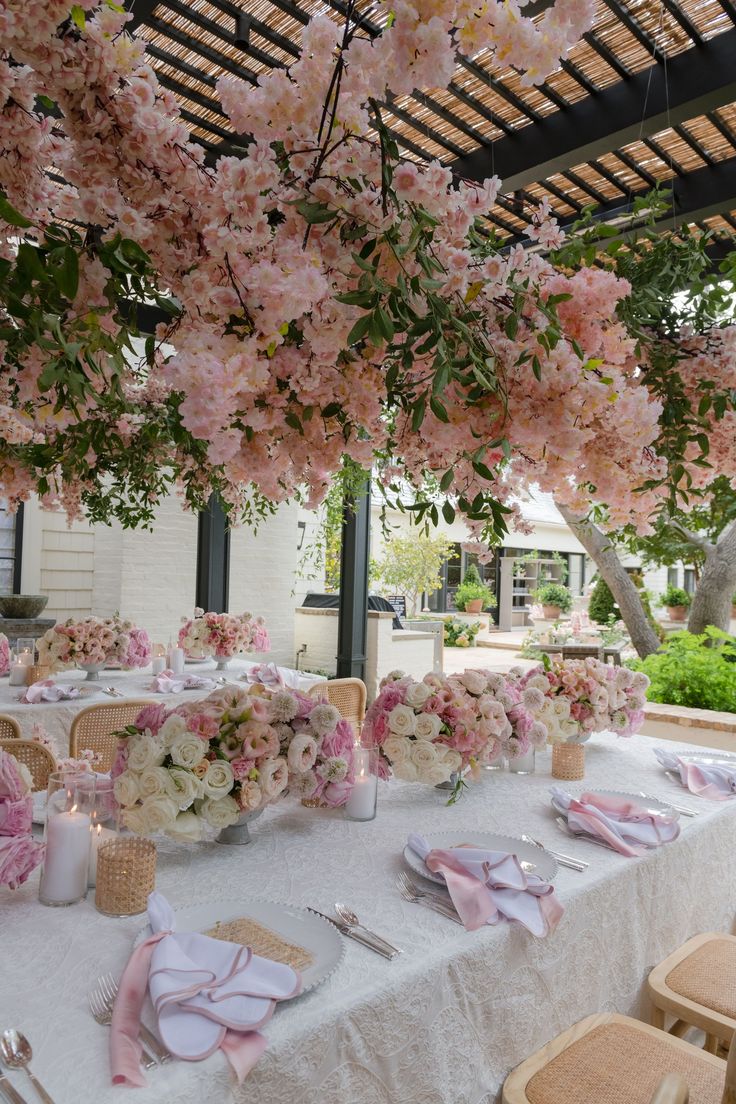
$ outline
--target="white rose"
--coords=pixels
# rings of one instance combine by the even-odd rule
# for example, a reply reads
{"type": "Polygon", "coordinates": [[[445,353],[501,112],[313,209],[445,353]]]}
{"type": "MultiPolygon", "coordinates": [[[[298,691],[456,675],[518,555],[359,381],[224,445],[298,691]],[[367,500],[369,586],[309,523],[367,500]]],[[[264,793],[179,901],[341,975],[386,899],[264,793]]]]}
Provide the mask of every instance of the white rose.
{"type": "Polygon", "coordinates": [[[425,741],[418,741],[413,745],[412,750],[411,759],[420,774],[425,770],[438,764],[438,755],[432,743],[425,741]]]}
{"type": "Polygon", "coordinates": [[[129,831],[137,835],[145,835],[148,831],[147,825],[144,820],[140,806],[139,807],[127,808],[123,810],[123,824],[129,831]]]}
{"type": "Polygon", "coordinates": [[[134,806],[140,796],[140,788],[138,775],[128,770],[126,770],[115,779],[113,790],[116,801],[122,806],[134,806]]]}
{"type": "Polygon", "coordinates": [[[382,746],[384,752],[388,758],[393,763],[399,763],[409,759],[411,755],[412,741],[406,738],[392,735],[385,740],[382,746]]]}
{"type": "Polygon", "coordinates": [[[397,778],[414,783],[418,780],[416,767],[411,760],[406,760],[394,765],[394,773],[397,778]]]}
{"type": "Polygon", "coordinates": [[[175,839],[182,841],[196,842],[201,839],[202,831],[202,819],[193,812],[180,812],[173,824],[168,827],[168,835],[175,839]]]}
{"type": "Polygon", "coordinates": [[[230,762],[222,759],[210,762],[206,773],[201,781],[202,791],[207,797],[216,799],[225,797],[232,790],[234,782],[234,773],[230,762]]]}
{"type": "Polygon", "coordinates": [[[259,775],[258,782],[266,798],[273,799],[284,790],[288,782],[288,769],[286,760],[282,758],[267,760],[263,767],[259,768],[259,775]]]}
{"type": "Polygon", "coordinates": [[[421,707],[428,699],[433,694],[431,689],[426,683],[421,682],[411,684],[407,687],[405,697],[407,704],[414,707],[421,707]]]}
{"type": "Polygon", "coordinates": [[[180,810],[185,810],[189,808],[194,800],[202,796],[202,785],[200,779],[191,772],[183,768],[172,767],[167,771],[168,781],[167,793],[177,802],[180,810]]]}
{"type": "Polygon", "coordinates": [[[127,765],[128,769],[139,773],[151,767],[161,765],[165,756],[164,748],[160,742],[148,733],[140,733],[130,737],[128,741],[128,754],[127,765]]]}
{"type": "MultiPolygon", "coordinates": [[[[263,799],[261,788],[255,781],[247,781],[241,783],[240,796],[240,805],[244,811],[253,811],[261,806],[263,799]]],[[[316,788],[316,779],[311,792],[316,788]]],[[[309,796],[301,792],[300,796],[309,796]]],[[[310,777],[314,778],[314,776],[310,774],[310,777]]]]}
{"type": "Polygon", "coordinates": [[[456,750],[449,748],[445,748],[444,752],[441,758],[440,763],[444,766],[452,773],[459,771],[462,765],[462,756],[456,750]]]}
{"type": "Polygon", "coordinates": [[[390,731],[396,735],[403,736],[410,736],[414,734],[415,728],[415,716],[413,710],[409,707],[405,705],[399,704],[391,710],[387,718],[390,731]]]}
{"type": "Polygon", "coordinates": [[[140,817],[144,826],[144,834],[154,834],[158,832],[166,832],[175,820],[179,812],[177,804],[173,799],[165,795],[155,795],[146,798],[139,808],[140,817]]]}
{"type": "Polygon", "coordinates": [[[419,741],[432,741],[436,739],[440,732],[441,728],[441,722],[438,714],[429,713],[421,714],[416,718],[414,734],[419,741]]]}
{"type": "Polygon", "coordinates": [[[546,694],[550,687],[550,683],[546,677],[542,675],[535,675],[529,679],[526,685],[528,687],[539,689],[541,692],[546,694]]]}
{"type": "Polygon", "coordinates": [[[570,703],[566,697],[557,697],[553,702],[553,710],[555,715],[561,720],[566,720],[570,715],[570,703]]]}
{"type": "Polygon", "coordinates": [[[219,829],[223,829],[235,823],[241,815],[241,810],[236,800],[228,795],[215,800],[208,797],[202,804],[201,814],[212,827],[219,829]]]}
{"type": "Polygon", "coordinates": [[[452,772],[445,763],[437,763],[426,770],[420,780],[426,784],[437,785],[442,783],[448,781],[452,772]]]}
{"type": "Polygon", "coordinates": [[[185,719],[179,715],[172,713],[166,720],[159,730],[158,737],[163,743],[166,748],[170,747],[174,739],[187,731],[187,725],[185,719]]]}
{"type": "Polygon", "coordinates": [[[194,769],[202,760],[209,745],[196,735],[186,730],[174,737],[169,748],[169,753],[175,765],[190,769],[194,769]]]}
{"type": "Polygon", "coordinates": [[[486,688],[486,677],[479,671],[471,670],[467,670],[459,676],[459,680],[470,693],[477,696],[482,694],[486,688]]]}
{"type": "Polygon", "coordinates": [[[160,767],[151,767],[142,772],[139,777],[140,795],[142,799],[151,796],[159,794],[166,794],[173,796],[170,792],[169,773],[165,768],[160,767]]]}

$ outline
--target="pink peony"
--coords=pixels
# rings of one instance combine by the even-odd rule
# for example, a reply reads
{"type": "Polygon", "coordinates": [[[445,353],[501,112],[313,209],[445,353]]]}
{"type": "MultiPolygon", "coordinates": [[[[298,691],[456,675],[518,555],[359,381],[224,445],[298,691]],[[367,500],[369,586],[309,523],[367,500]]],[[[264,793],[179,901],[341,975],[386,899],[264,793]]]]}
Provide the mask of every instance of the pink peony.
{"type": "Polygon", "coordinates": [[[136,727],[142,730],[149,729],[154,736],[156,735],[166,719],[167,715],[167,708],[162,704],[148,704],[143,708],[134,722],[136,727]]]}
{"type": "Polygon", "coordinates": [[[330,807],[336,808],[345,804],[349,796],[352,789],[352,783],[346,779],[339,782],[328,783],[322,788],[320,796],[325,803],[330,807]]]}
{"type": "Polygon", "coordinates": [[[10,662],[10,652],[8,639],[4,634],[0,634],[0,675],[4,675],[9,672],[10,662]]]}
{"type": "Polygon", "coordinates": [[[12,889],[16,889],[25,882],[30,874],[43,861],[44,845],[33,840],[29,833],[14,837],[4,837],[0,839],[0,885],[6,885],[12,889]]]}
{"type": "Polygon", "coordinates": [[[33,805],[31,796],[28,795],[17,800],[0,802],[0,836],[15,836],[28,833],[31,831],[33,805]]]}

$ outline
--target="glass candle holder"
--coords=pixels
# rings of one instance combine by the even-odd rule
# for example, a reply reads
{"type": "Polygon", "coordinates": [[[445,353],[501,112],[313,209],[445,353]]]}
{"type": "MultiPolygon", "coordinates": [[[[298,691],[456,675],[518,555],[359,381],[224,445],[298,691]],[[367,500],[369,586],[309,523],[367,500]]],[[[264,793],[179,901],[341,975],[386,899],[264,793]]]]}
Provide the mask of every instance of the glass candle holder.
{"type": "Polygon", "coordinates": [[[35,661],[35,640],[32,638],[18,638],[16,641],[16,662],[19,662],[26,666],[32,665],[35,661]]]}
{"type": "Polygon", "coordinates": [[[83,809],[90,817],[90,847],[88,885],[92,889],[96,884],[98,848],[105,842],[118,836],[118,816],[119,810],[114,795],[114,781],[107,776],[89,772],[86,779],[77,788],[83,803],[83,809]]]}
{"type": "Polygon", "coordinates": [[[49,775],[46,806],[46,819],[44,833],[45,853],[39,888],[39,899],[43,904],[56,907],[74,904],[86,896],[90,850],[90,839],[89,788],[83,789],[86,772],[56,771],[49,775]]]}
{"type": "Polygon", "coordinates": [[[153,841],[140,837],[131,836],[109,839],[99,846],[97,857],[95,905],[99,911],[106,915],[119,917],[139,914],[146,910],[149,894],[155,889],[156,850],[153,841]]]}
{"type": "Polygon", "coordinates": [[[375,818],[377,807],[377,770],[378,754],[376,749],[358,747],[354,748],[354,763],[355,779],[354,784],[344,808],[345,819],[356,821],[368,821],[375,818]]]}

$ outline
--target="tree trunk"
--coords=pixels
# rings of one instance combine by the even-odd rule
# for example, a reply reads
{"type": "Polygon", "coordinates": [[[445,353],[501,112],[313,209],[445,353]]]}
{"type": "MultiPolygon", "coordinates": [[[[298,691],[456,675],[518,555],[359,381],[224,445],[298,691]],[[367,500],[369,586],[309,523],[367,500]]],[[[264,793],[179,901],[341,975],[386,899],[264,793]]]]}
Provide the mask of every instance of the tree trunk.
{"type": "Polygon", "coordinates": [[[658,650],[660,642],[650,624],[640,598],[638,590],[622,564],[615,548],[607,535],[592,522],[576,517],[566,506],[556,503],[558,509],[567,523],[596,564],[600,574],[610,589],[618,606],[634,647],[641,659],[658,650]]]}
{"type": "Polygon", "coordinates": [[[693,633],[702,633],[707,626],[711,625],[728,632],[730,627],[731,607],[733,597],[736,592],[736,520],[721,535],[716,544],[710,546],[705,553],[705,562],[695,593],[689,619],[688,628],[693,633]]]}

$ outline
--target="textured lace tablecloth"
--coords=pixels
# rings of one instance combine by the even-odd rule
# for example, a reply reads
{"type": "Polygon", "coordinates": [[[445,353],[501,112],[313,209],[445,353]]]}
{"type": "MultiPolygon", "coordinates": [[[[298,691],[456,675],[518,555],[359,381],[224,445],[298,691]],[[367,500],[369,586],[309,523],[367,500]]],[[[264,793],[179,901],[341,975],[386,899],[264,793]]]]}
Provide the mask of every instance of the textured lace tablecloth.
{"type": "MultiPolygon", "coordinates": [[[[52,739],[58,757],[68,755],[70,726],[75,715],[89,704],[110,703],[120,699],[106,695],[100,687],[112,686],[129,699],[150,699],[173,705],[183,700],[205,696],[213,690],[187,690],[175,695],[166,695],[153,692],[151,686],[153,679],[150,668],[142,671],[101,671],[98,682],[86,682],[85,672],[78,670],[67,671],[54,676],[54,682],[60,685],[78,687],[83,694],[77,699],[57,702],[43,702],[32,705],[19,703],[19,698],[26,688],[9,685],[7,678],[0,679],[0,712],[13,717],[20,723],[23,738],[31,738],[34,724],[40,724],[52,739]]],[[[208,677],[226,676],[229,680],[236,681],[249,669],[257,665],[254,661],[232,660],[224,672],[216,672],[214,659],[202,663],[185,665],[185,675],[208,677]]],[[[305,691],[324,678],[303,672],[292,672],[299,676],[299,689],[305,691]]]]}
{"type": "MultiPolygon", "coordinates": [[[[153,1072],[144,1090],[113,1089],[109,1082],[106,1029],[96,1025],[87,1011],[86,992],[100,972],[121,972],[143,918],[111,919],[97,913],[91,900],[64,910],[39,905],[36,879],[15,893],[0,889],[0,984],[3,1023],[24,1030],[34,1046],[34,1069],[58,1104],[111,1104],[124,1098],[139,1104],[246,1104],[492,1104],[507,1072],[533,1050],[578,1019],[597,1011],[646,1012],[642,987],[649,969],[696,931],[731,930],[736,896],[736,800],[717,803],[693,797],[668,780],[651,751],[659,742],[641,736],[622,741],[608,735],[588,744],[586,785],[676,797],[699,810],[698,818],[684,820],[681,838],[636,860],[561,835],[548,804],[550,754],[540,754],[534,777],[491,772],[453,808],[446,808],[440,791],[398,782],[382,789],[377,820],[366,824],[349,823],[336,811],[309,810],[286,802],[267,812],[251,827],[255,843],[245,848],[210,845],[161,845],[157,886],[175,904],[260,897],[328,910],[337,899],[350,903],[362,919],[402,947],[405,953],[390,963],[349,941],[341,967],[323,986],[279,1009],[266,1029],[269,1049],[242,1088],[236,1089],[221,1054],[197,1064],[177,1062],[153,1072]],[[532,835],[591,862],[585,875],[560,868],[556,884],[566,912],[555,934],[541,941],[508,922],[470,934],[437,915],[402,900],[393,884],[409,829],[425,832],[456,830],[459,842],[472,838],[473,829],[532,835]]],[[[12,1076],[30,1101],[33,1095],[19,1073],[12,1076]]]]}

